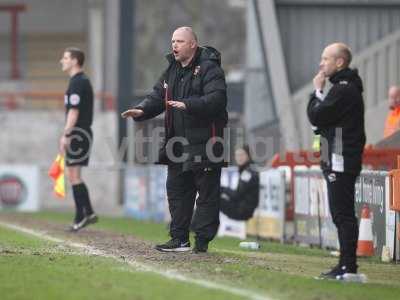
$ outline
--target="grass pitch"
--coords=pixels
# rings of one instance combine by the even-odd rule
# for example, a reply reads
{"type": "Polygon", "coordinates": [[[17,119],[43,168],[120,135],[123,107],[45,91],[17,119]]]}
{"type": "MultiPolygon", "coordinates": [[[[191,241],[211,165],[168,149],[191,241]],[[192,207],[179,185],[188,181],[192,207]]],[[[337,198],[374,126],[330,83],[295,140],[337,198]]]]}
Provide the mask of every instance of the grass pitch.
{"type": "MultiPolygon", "coordinates": [[[[327,251],[261,241],[261,249],[255,252],[238,248],[239,241],[231,238],[219,238],[210,244],[210,253],[199,257],[192,254],[174,255],[160,253],[140,254],[155,243],[168,239],[165,225],[120,218],[101,218],[99,223],[74,236],[64,235],[56,230],[50,232],[53,236],[62,235],[64,239],[71,239],[97,246],[99,242],[89,237],[103,232],[108,234],[101,240],[110,239],[109,247],[125,249],[126,253],[135,252],[136,257],[140,262],[149,264],[162,270],[178,270],[182,275],[230,286],[246,289],[273,299],[374,299],[398,299],[400,294],[400,266],[393,264],[383,264],[376,259],[359,259],[360,271],[368,276],[369,282],[365,284],[344,283],[332,281],[317,281],[312,278],[336,263],[336,258],[330,257],[327,251]],[[112,243],[114,235],[134,238],[147,243],[141,246],[129,241],[123,244],[112,243]]],[[[125,264],[109,258],[82,255],[73,250],[0,227],[0,299],[189,299],[241,299],[245,298],[226,292],[164,278],[156,274],[134,271],[125,264]]],[[[31,220],[64,226],[70,222],[72,215],[46,212],[38,214],[25,214],[17,220],[21,226],[27,220],[31,220]]],[[[4,214],[0,214],[0,221],[15,219],[4,214]]],[[[35,227],[30,223],[25,226],[35,227]]]]}

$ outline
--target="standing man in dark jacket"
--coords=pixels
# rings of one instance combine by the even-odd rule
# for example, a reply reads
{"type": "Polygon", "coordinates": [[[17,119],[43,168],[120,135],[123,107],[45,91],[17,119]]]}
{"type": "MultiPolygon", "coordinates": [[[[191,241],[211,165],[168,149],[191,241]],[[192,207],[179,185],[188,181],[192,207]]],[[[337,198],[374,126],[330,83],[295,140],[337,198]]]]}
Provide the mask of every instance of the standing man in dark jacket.
{"type": "Polygon", "coordinates": [[[358,237],[358,225],[354,205],[355,181],[361,170],[362,156],[365,143],[364,116],[364,107],[362,93],[363,89],[361,80],[356,70],[350,69],[352,55],[348,46],[342,43],[334,43],[325,48],[321,56],[320,70],[313,80],[315,91],[311,96],[307,109],[308,116],[312,125],[316,126],[321,136],[321,167],[327,182],[329,205],[333,221],[337,228],[340,247],[340,257],[338,265],[328,272],[320,274],[320,278],[337,279],[343,279],[343,275],[347,273],[353,274],[357,273],[356,252],[358,237]],[[328,78],[333,85],[328,93],[324,92],[325,78],[328,78]]]}
{"type": "Polygon", "coordinates": [[[196,234],[194,252],[207,252],[208,244],[216,235],[219,224],[219,207],[221,167],[225,165],[222,137],[227,120],[227,113],[226,108],[227,102],[225,76],[220,64],[220,54],[212,47],[199,47],[196,35],[190,27],[180,27],[174,31],[172,38],[172,47],[173,53],[166,55],[169,65],[150,93],[138,106],[123,113],[121,117],[132,117],[137,121],[147,120],[156,116],[165,111],[165,142],[159,153],[159,163],[168,164],[168,173],[166,187],[171,216],[170,235],[172,239],[165,243],[156,246],[156,250],[168,252],[180,252],[190,250],[189,233],[190,225],[196,234]],[[192,221],[195,198],[196,200],[196,211],[192,221]]]}
{"type": "Polygon", "coordinates": [[[221,211],[231,219],[240,220],[247,220],[251,218],[259,202],[259,176],[257,171],[252,164],[249,146],[245,144],[243,147],[239,148],[235,151],[235,158],[239,171],[239,181],[236,189],[232,189],[227,187],[221,187],[221,211]]]}

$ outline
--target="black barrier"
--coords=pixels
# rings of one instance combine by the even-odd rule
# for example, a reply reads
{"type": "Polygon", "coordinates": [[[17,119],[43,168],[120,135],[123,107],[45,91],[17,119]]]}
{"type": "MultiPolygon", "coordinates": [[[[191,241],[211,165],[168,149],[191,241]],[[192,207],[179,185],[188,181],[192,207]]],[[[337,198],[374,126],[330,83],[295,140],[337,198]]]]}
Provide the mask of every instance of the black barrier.
{"type": "Polygon", "coordinates": [[[386,192],[386,179],[389,172],[371,171],[365,171],[357,180],[355,186],[355,208],[358,219],[360,221],[362,210],[364,206],[369,209],[370,213],[374,250],[375,254],[380,256],[382,252],[382,247],[387,244],[386,237],[386,218],[387,210],[385,198],[386,192]]]}
{"type": "MultiPolygon", "coordinates": [[[[295,223],[295,242],[302,243],[327,248],[338,248],[336,228],[332,222],[329,210],[326,183],[323,177],[321,170],[303,167],[294,171],[295,223]]],[[[366,230],[372,230],[373,242],[375,255],[381,255],[383,246],[389,246],[392,255],[394,252],[394,229],[395,219],[394,212],[390,211],[388,207],[389,196],[388,192],[389,186],[388,172],[382,171],[363,171],[356,182],[355,189],[355,206],[357,217],[360,219],[363,207],[369,207],[371,218],[371,227],[366,230]]]]}
{"type": "Polygon", "coordinates": [[[294,220],[295,230],[295,242],[327,248],[337,248],[337,237],[336,230],[329,213],[329,209],[326,184],[324,179],[320,170],[303,168],[294,170],[294,178],[295,216],[294,220]]]}

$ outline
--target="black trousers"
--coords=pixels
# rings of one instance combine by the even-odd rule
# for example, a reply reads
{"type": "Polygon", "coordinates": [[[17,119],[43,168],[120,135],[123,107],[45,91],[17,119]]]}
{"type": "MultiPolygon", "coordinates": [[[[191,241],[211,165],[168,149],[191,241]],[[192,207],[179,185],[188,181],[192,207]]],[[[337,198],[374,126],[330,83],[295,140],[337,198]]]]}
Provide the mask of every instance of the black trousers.
{"type": "Polygon", "coordinates": [[[196,234],[196,239],[200,239],[207,242],[212,240],[215,236],[217,232],[219,224],[219,216],[220,184],[221,168],[203,169],[182,172],[182,168],[178,165],[173,164],[168,166],[168,172],[166,185],[170,214],[171,214],[170,235],[174,238],[179,238],[183,241],[189,239],[189,229],[192,229],[196,234]],[[193,210],[196,202],[196,210],[193,216],[193,210]],[[196,198],[197,192],[199,197],[196,198]]]}
{"type": "Polygon", "coordinates": [[[341,173],[331,172],[324,172],[324,176],[327,182],[329,205],[333,221],[337,228],[340,247],[340,264],[345,265],[352,271],[357,272],[356,257],[356,253],[358,237],[358,224],[355,212],[355,201],[354,197],[355,189],[355,184],[358,174],[341,173]]]}

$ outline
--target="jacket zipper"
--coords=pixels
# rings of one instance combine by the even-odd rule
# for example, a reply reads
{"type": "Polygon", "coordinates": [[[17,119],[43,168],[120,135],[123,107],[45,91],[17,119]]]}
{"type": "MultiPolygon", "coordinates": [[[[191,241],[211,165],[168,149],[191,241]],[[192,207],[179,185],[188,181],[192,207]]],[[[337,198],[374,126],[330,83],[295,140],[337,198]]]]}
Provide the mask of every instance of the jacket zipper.
{"type": "Polygon", "coordinates": [[[212,125],[211,129],[212,131],[212,135],[211,133],[212,139],[212,143],[215,144],[216,140],[216,131],[215,122],[213,122],[212,125]]]}
{"type": "Polygon", "coordinates": [[[168,85],[164,80],[164,84],[165,96],[164,98],[165,102],[165,129],[166,139],[168,136],[169,125],[170,123],[169,116],[170,116],[168,108],[168,85]]]}

